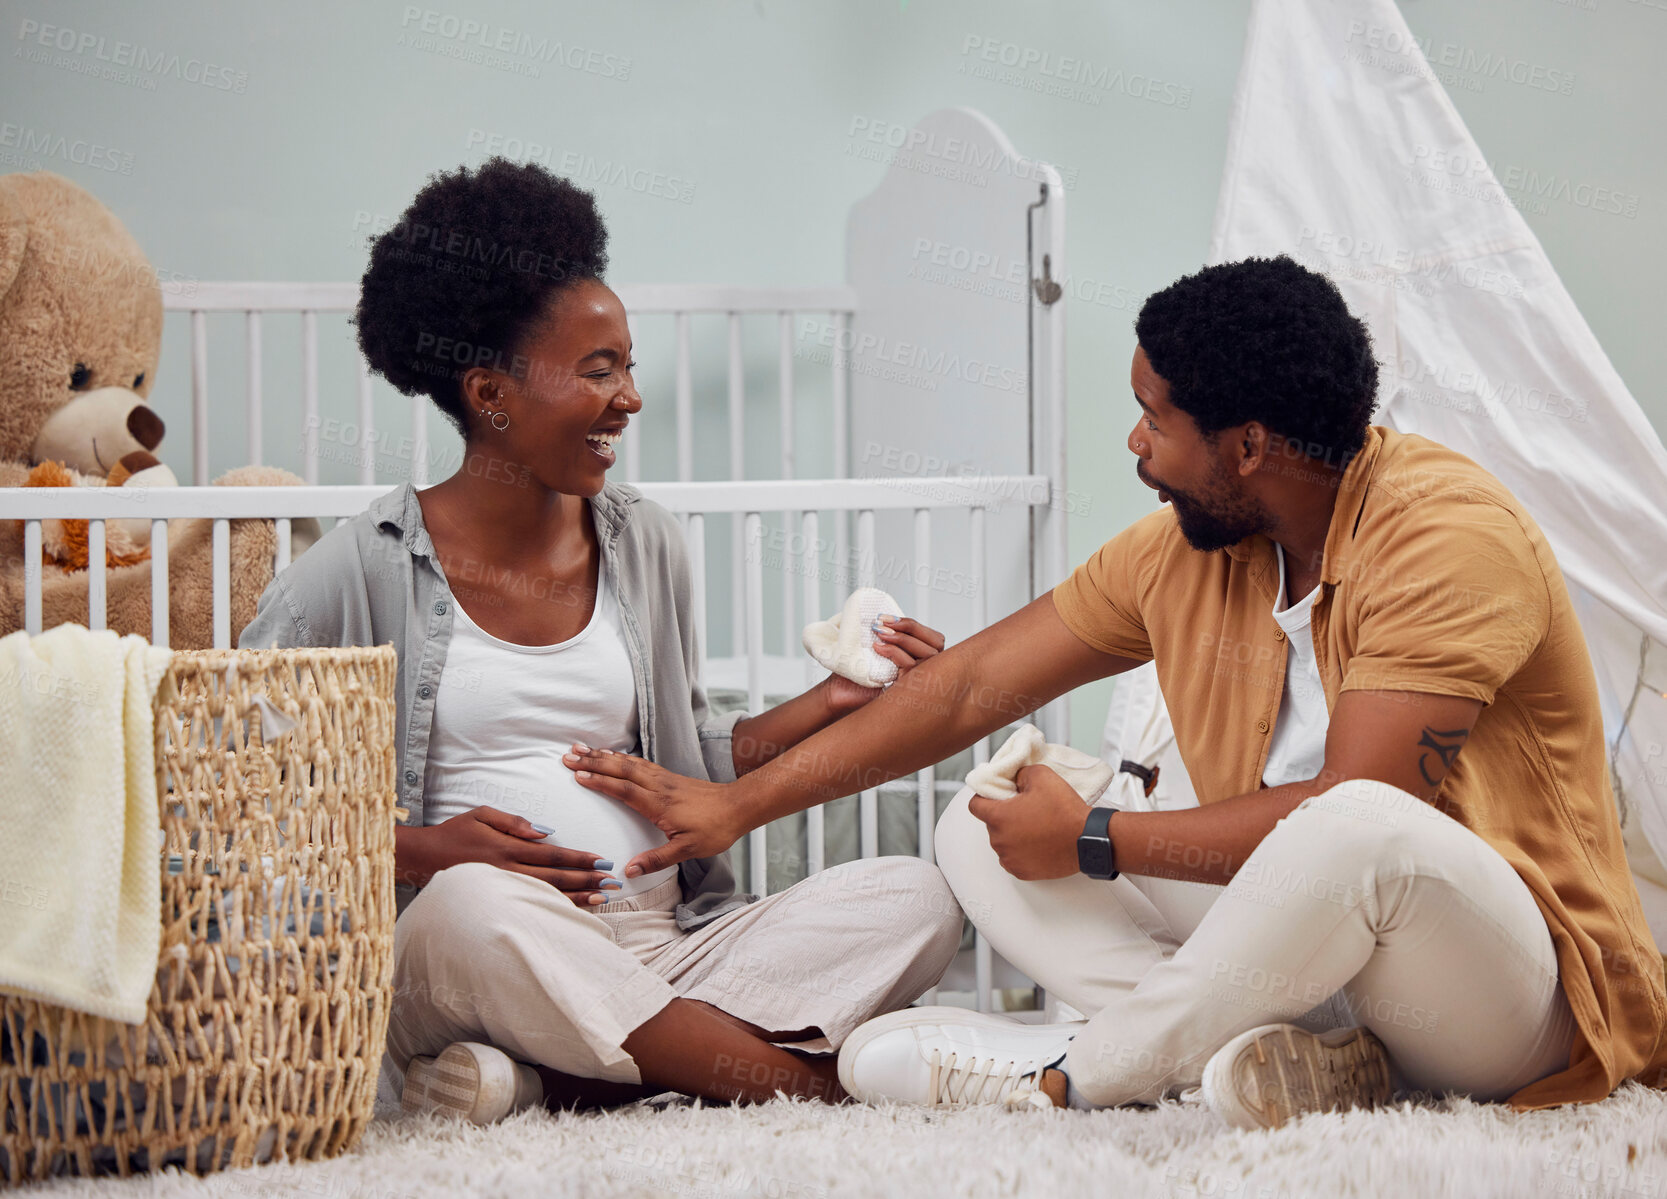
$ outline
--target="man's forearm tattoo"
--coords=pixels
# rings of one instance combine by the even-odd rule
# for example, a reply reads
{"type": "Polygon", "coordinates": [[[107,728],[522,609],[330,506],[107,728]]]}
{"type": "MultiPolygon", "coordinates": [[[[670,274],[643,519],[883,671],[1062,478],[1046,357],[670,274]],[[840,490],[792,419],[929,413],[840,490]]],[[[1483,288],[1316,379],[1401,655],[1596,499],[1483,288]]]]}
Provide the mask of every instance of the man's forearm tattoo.
{"type": "Polygon", "coordinates": [[[1462,729],[1443,731],[1426,726],[1418,746],[1432,751],[1440,760],[1440,770],[1433,776],[1427,764],[1430,753],[1421,753],[1419,761],[1420,774],[1430,786],[1438,786],[1443,776],[1449,770],[1468,737],[1468,730],[1462,729]]]}

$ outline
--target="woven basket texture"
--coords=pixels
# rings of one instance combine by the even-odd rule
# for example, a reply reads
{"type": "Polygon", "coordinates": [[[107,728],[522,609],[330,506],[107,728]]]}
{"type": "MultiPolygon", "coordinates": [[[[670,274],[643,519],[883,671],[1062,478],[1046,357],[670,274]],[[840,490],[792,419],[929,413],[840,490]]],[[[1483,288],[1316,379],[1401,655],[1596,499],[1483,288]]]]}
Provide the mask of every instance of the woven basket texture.
{"type": "Polygon", "coordinates": [[[161,953],[144,1023],[130,1026],[13,995],[0,998],[0,1177],[12,1183],[62,1174],[126,1174],[174,1165],[197,1174],[264,1161],[320,1159],[351,1149],[371,1119],[391,1000],[394,873],[396,653],[389,647],[190,651],[175,654],[155,700],[157,786],[162,836],[161,953]]]}

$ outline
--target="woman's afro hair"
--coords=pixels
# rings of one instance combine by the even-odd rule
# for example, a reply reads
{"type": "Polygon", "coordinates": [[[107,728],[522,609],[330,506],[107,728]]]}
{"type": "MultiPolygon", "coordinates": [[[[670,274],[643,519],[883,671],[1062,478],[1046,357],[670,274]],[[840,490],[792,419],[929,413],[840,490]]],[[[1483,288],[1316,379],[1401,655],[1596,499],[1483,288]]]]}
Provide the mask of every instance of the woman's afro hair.
{"type": "Polygon", "coordinates": [[[1171,404],[1187,413],[1205,436],[1254,420],[1301,446],[1306,455],[1345,461],[1363,447],[1376,399],[1378,372],[1367,327],[1349,311],[1341,294],[1330,280],[1283,255],[1205,267],[1147,298],[1136,321],[1137,338],[1155,372],[1169,383],[1171,404]]]}
{"type": "Polygon", "coordinates": [[[606,231],[592,195],[534,163],[518,164],[500,157],[489,159],[476,168],[436,173],[393,226],[373,241],[354,320],[360,347],[369,365],[404,395],[427,394],[464,434],[468,425],[459,381],[468,368],[482,366],[509,371],[516,369],[518,346],[556,294],[583,280],[600,280],[606,267],[606,231]]]}

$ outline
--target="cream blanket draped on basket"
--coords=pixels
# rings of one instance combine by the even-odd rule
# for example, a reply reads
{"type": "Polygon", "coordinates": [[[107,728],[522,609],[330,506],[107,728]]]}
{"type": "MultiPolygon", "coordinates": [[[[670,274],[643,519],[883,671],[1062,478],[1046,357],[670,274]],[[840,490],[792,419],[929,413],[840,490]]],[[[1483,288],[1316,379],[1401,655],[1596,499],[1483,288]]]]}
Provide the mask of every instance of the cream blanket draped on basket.
{"type": "Polygon", "coordinates": [[[142,1023],[156,970],[160,938],[160,830],[156,784],[152,703],[173,654],[140,638],[65,624],[32,638],[22,631],[0,638],[0,989],[130,1024],[142,1023]]]}

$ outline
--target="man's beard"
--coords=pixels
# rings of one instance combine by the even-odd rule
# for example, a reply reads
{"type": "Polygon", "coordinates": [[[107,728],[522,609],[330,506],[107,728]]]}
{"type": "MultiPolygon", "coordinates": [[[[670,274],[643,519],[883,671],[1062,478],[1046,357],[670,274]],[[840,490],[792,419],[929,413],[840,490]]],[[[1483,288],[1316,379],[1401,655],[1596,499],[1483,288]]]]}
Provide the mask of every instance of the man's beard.
{"type": "Polygon", "coordinates": [[[1181,532],[1191,547],[1202,552],[1210,552],[1226,548],[1266,529],[1270,522],[1266,509],[1256,499],[1235,493],[1219,463],[1214,463],[1211,476],[1212,493],[1207,501],[1195,493],[1177,491],[1166,485],[1160,485],[1168,494],[1181,532]]]}

